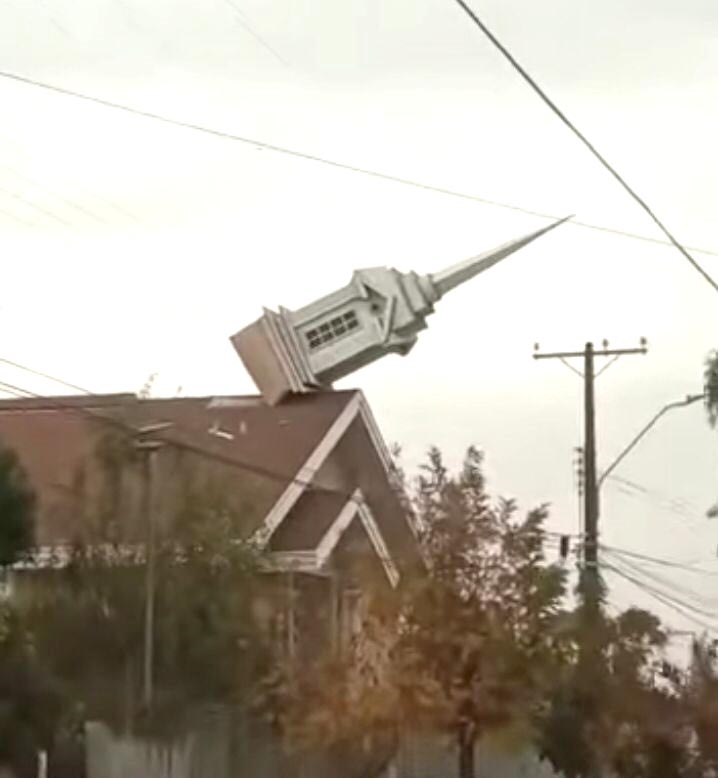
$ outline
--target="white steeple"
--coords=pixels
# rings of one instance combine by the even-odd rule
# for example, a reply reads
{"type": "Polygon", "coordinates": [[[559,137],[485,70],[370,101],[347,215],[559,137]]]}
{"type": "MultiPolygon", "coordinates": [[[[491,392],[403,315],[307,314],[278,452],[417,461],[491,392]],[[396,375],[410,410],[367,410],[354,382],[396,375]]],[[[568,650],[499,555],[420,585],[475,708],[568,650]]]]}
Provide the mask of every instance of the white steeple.
{"type": "Polygon", "coordinates": [[[331,386],[332,382],[389,353],[407,354],[417,341],[417,333],[426,327],[425,317],[434,312],[433,305],[447,292],[477,275],[565,221],[561,219],[546,227],[480,255],[453,265],[438,273],[420,276],[413,272],[404,273],[385,267],[370,268],[356,271],[348,285],[296,311],[279,308],[278,312],[265,309],[262,317],[232,337],[231,341],[266,401],[274,405],[291,393],[303,393],[331,386]]]}

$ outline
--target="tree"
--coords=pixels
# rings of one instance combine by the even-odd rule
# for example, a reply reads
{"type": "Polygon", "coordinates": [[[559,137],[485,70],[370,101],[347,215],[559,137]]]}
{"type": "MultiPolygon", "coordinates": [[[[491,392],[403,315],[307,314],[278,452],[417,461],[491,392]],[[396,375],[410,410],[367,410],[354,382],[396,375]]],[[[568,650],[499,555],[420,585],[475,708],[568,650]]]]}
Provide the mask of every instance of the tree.
{"type": "Polygon", "coordinates": [[[403,731],[427,728],[446,732],[457,745],[459,778],[474,778],[474,745],[489,732],[511,729],[528,733],[561,661],[560,629],[565,585],[564,571],[547,563],[544,555],[546,507],[541,507],[520,518],[514,502],[505,500],[492,504],[486,492],[480,451],[470,448],[458,476],[450,476],[437,449],[432,449],[410,500],[421,531],[428,568],[405,577],[394,597],[382,596],[369,601],[361,638],[352,654],[320,663],[313,672],[303,671],[288,679],[281,701],[285,730],[305,741],[374,743],[394,739],[403,731]]]}
{"type": "Polygon", "coordinates": [[[6,602],[0,604],[0,766],[8,767],[20,775],[36,775],[36,764],[37,752],[41,749],[49,750],[54,741],[57,728],[65,709],[65,701],[53,679],[39,660],[34,650],[31,637],[16,610],[6,602]]]}
{"type": "Polygon", "coordinates": [[[35,495],[15,454],[7,448],[0,447],[0,566],[6,567],[14,563],[31,549],[34,540],[35,518],[35,495]]]}
{"type": "Polygon", "coordinates": [[[602,608],[593,614],[589,632],[579,605],[567,622],[568,628],[564,638],[571,650],[567,651],[561,677],[554,689],[549,706],[538,722],[540,752],[567,778],[588,778],[608,772],[620,778],[658,778],[683,775],[688,763],[688,737],[680,698],[679,673],[666,662],[662,653],[667,639],[657,618],[646,611],[631,608],[611,619],[602,608]],[[586,653],[587,631],[591,641],[590,650],[586,653]],[[584,659],[588,655],[592,664],[588,667],[584,659]]]}
{"type": "Polygon", "coordinates": [[[696,736],[697,760],[703,770],[718,772],[718,663],[715,645],[706,639],[694,641],[692,649],[692,660],[688,683],[686,684],[684,701],[691,727],[696,736]]]}
{"type": "Polygon", "coordinates": [[[707,357],[704,364],[704,384],[706,396],[706,407],[708,414],[710,424],[714,427],[718,421],[718,350],[713,350],[707,357]]]}
{"type": "MultiPolygon", "coordinates": [[[[262,557],[243,539],[244,503],[238,505],[224,475],[182,456],[182,452],[167,451],[166,471],[173,477],[159,484],[154,520],[162,527],[157,536],[154,642],[154,690],[152,710],[145,710],[142,701],[146,552],[146,529],[131,498],[142,493],[140,462],[130,437],[123,434],[104,434],[98,441],[92,485],[83,473],[78,474],[72,506],[79,531],[73,545],[58,554],[56,569],[38,571],[25,581],[19,599],[39,653],[63,684],[68,694],[81,703],[85,717],[102,721],[118,731],[131,731],[157,740],[177,736],[195,707],[207,702],[235,702],[252,683],[255,672],[263,671],[264,636],[255,619],[251,604],[262,557]]],[[[252,490],[247,487],[241,495],[251,508],[252,490]]]]}

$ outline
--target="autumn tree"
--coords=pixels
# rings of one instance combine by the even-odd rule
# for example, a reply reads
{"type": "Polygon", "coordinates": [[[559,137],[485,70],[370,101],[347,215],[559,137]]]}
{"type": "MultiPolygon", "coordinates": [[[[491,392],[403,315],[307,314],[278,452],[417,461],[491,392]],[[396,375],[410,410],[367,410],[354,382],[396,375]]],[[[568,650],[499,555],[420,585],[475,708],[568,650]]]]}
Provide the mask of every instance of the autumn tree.
{"type": "Polygon", "coordinates": [[[427,568],[405,577],[392,599],[384,594],[368,603],[362,634],[355,651],[297,676],[282,699],[285,727],[306,740],[314,736],[329,742],[378,742],[410,731],[446,732],[457,746],[459,778],[473,778],[475,743],[490,732],[511,729],[528,735],[561,663],[560,628],[565,587],[564,572],[545,558],[545,506],[520,516],[513,501],[492,502],[487,495],[480,451],[470,448],[459,475],[450,476],[438,450],[432,449],[410,500],[421,533],[427,568]]]}

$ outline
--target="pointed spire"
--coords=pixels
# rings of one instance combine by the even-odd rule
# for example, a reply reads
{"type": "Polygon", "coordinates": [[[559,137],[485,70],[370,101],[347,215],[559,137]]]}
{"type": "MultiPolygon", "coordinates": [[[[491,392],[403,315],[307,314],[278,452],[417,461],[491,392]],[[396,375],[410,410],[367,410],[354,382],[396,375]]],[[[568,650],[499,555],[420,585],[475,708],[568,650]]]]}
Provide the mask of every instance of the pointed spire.
{"type": "Polygon", "coordinates": [[[440,298],[447,292],[489,268],[500,261],[566,221],[573,216],[568,216],[523,237],[509,242],[482,254],[455,264],[435,274],[431,274],[430,279],[440,298]]]}

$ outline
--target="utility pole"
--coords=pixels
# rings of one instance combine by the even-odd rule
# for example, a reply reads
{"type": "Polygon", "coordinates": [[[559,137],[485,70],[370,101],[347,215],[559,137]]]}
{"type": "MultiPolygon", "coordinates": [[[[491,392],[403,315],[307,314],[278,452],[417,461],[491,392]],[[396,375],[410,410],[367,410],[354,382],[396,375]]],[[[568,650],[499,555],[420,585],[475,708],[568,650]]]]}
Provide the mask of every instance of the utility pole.
{"type": "Polygon", "coordinates": [[[136,429],[135,447],[142,456],[142,518],[146,532],[145,567],[145,610],[143,660],[143,701],[145,708],[149,711],[153,702],[154,679],[154,642],[155,620],[156,578],[156,523],[154,491],[156,455],[165,442],[148,436],[172,427],[171,423],[159,423],[136,429]]]}
{"type": "MultiPolygon", "coordinates": [[[[585,526],[584,521],[583,498],[584,500],[584,485],[585,481],[584,474],[584,454],[582,446],[579,446],[574,449],[576,457],[574,461],[578,502],[579,534],[579,538],[583,539],[585,526]]],[[[582,560],[582,555],[578,557],[582,560]]],[[[582,548],[579,553],[582,554],[582,548]]]]}
{"type": "Polygon", "coordinates": [[[541,353],[536,345],[533,359],[559,359],[573,370],[576,370],[565,361],[572,358],[582,358],[584,367],[582,375],[584,383],[584,425],[583,470],[584,475],[583,492],[583,520],[584,526],[583,549],[583,559],[586,589],[586,605],[593,609],[597,609],[600,592],[600,577],[598,568],[599,506],[598,484],[596,463],[595,420],[595,380],[602,371],[595,372],[595,357],[612,357],[616,359],[624,355],[647,354],[647,346],[645,340],[641,338],[640,347],[624,349],[608,349],[608,342],[604,341],[601,350],[595,350],[593,343],[588,342],[582,351],[541,353]]]}
{"type": "Polygon", "coordinates": [[[590,589],[598,593],[598,505],[595,434],[595,395],[594,390],[595,376],[593,343],[587,342],[583,353],[584,361],[584,514],[585,534],[583,546],[584,550],[583,560],[587,574],[587,581],[596,579],[590,589]]]}

